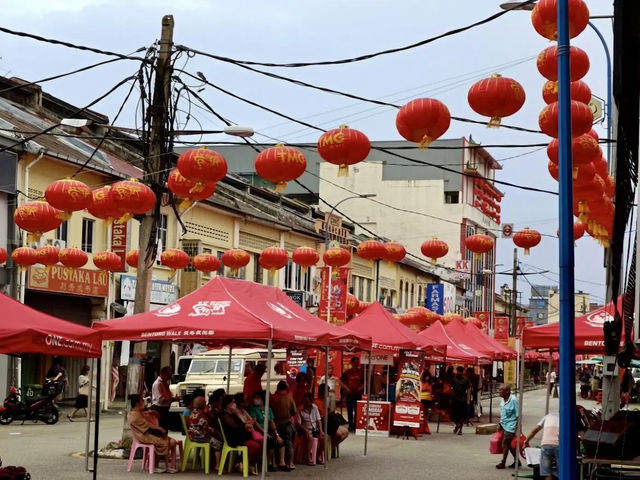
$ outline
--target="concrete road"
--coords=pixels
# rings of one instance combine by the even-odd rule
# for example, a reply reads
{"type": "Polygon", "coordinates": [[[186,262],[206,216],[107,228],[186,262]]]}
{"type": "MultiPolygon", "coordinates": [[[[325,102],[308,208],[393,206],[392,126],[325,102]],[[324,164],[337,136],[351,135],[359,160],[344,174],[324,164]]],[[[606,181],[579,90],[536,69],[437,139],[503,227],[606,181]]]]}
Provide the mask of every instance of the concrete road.
{"type": "MultiPolygon", "coordinates": [[[[293,472],[277,472],[268,476],[283,478],[339,478],[343,480],[356,479],[413,479],[424,478],[491,480],[503,478],[511,479],[512,470],[499,471],[494,468],[500,457],[488,453],[490,435],[475,435],[475,428],[466,427],[462,436],[452,434],[453,424],[441,424],[439,433],[435,433],[436,425],[431,423],[432,435],[423,437],[418,440],[403,440],[395,438],[369,438],[368,456],[363,456],[364,437],[350,436],[341,446],[341,457],[330,462],[327,469],[322,466],[300,466],[293,472]]],[[[78,452],[84,452],[86,423],[79,419],[70,424],[66,418],[65,410],[59,423],[52,426],[28,423],[14,423],[8,426],[0,426],[0,452],[4,465],[24,465],[35,479],[89,479],[93,475],[85,470],[85,458],[78,456],[78,452]]],[[[148,473],[141,472],[141,461],[137,460],[131,473],[126,472],[126,460],[100,459],[98,466],[98,478],[106,480],[148,478],[148,473]]],[[[544,389],[524,393],[524,433],[528,433],[543,415],[545,402],[544,389]]],[[[100,418],[100,445],[119,439],[123,422],[122,414],[112,412],[100,418]]],[[[188,471],[171,476],[177,478],[194,478],[203,474],[203,470],[188,471]]],[[[494,399],[494,422],[499,414],[499,399],[494,399]]],[[[557,411],[558,399],[551,399],[551,411],[557,411]]],[[[595,403],[591,401],[578,401],[590,410],[595,403]]],[[[488,414],[488,400],[483,402],[484,413],[488,414]]],[[[240,474],[226,474],[240,478],[240,474]]],[[[488,421],[486,414],[482,420],[488,421]]]]}

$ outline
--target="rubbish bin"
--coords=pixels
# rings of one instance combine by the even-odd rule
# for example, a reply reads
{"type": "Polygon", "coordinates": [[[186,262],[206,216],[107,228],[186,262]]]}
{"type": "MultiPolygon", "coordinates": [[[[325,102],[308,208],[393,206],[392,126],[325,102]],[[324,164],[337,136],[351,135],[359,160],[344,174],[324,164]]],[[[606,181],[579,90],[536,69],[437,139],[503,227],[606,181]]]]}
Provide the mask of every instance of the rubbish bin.
{"type": "Polygon", "coordinates": [[[24,384],[22,389],[24,400],[33,400],[39,397],[41,393],[42,389],[42,385],[36,384],[24,384]]]}

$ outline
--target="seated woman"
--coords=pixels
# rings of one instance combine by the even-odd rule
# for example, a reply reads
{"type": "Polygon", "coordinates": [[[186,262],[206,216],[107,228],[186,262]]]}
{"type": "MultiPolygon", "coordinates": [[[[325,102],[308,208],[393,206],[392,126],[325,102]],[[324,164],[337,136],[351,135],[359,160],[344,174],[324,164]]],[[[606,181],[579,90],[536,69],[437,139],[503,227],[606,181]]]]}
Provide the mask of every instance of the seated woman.
{"type": "Polygon", "coordinates": [[[312,466],[316,464],[316,459],[319,445],[323,445],[324,435],[322,429],[321,417],[318,408],[313,402],[313,396],[310,392],[303,396],[301,408],[298,411],[296,417],[296,426],[298,431],[301,435],[301,439],[303,444],[304,459],[307,459],[308,465],[312,466]]]}
{"type": "Polygon", "coordinates": [[[262,433],[262,429],[258,429],[256,420],[248,413],[248,405],[242,392],[238,392],[234,396],[237,411],[236,414],[241,421],[245,424],[246,429],[250,432],[253,439],[261,443],[264,441],[264,437],[262,433]]]}
{"type": "Polygon", "coordinates": [[[228,444],[232,447],[245,446],[248,448],[248,452],[250,471],[251,475],[257,475],[257,471],[255,468],[256,463],[260,460],[262,445],[259,441],[254,440],[251,433],[245,424],[238,416],[234,396],[228,395],[222,399],[222,414],[220,418],[228,444]]]}
{"type": "MultiPolygon", "coordinates": [[[[349,435],[348,424],[344,417],[331,408],[330,403],[329,402],[327,432],[331,439],[333,445],[337,445],[346,439],[349,435]]],[[[325,392],[325,385],[321,384],[318,388],[318,397],[314,402],[319,409],[323,425],[324,425],[325,392]]]]}
{"type": "MultiPolygon", "coordinates": [[[[269,424],[267,437],[268,459],[268,471],[276,471],[274,456],[275,450],[278,450],[279,466],[281,470],[287,470],[284,453],[284,442],[280,437],[275,426],[273,411],[269,407],[269,424]]],[[[259,390],[254,393],[252,399],[252,404],[248,410],[249,415],[255,420],[254,429],[259,432],[264,436],[264,430],[265,410],[264,405],[266,392],[263,390],[259,390]]]]}
{"type": "Polygon", "coordinates": [[[221,458],[222,443],[220,433],[209,425],[206,409],[206,402],[204,396],[198,396],[193,400],[193,404],[191,412],[186,421],[188,431],[189,439],[194,442],[201,443],[209,443],[210,449],[214,451],[215,461],[214,471],[216,470],[221,458]]]}
{"type": "Polygon", "coordinates": [[[128,423],[131,429],[132,434],[137,441],[141,443],[154,445],[156,454],[159,462],[160,457],[164,458],[166,469],[157,469],[156,472],[161,473],[165,472],[172,473],[176,473],[177,469],[169,467],[169,456],[170,452],[175,452],[176,442],[173,438],[167,436],[167,431],[163,428],[151,422],[150,418],[156,419],[153,416],[149,417],[144,410],[145,405],[143,397],[138,394],[133,394],[129,396],[132,410],[128,415],[128,423]]]}

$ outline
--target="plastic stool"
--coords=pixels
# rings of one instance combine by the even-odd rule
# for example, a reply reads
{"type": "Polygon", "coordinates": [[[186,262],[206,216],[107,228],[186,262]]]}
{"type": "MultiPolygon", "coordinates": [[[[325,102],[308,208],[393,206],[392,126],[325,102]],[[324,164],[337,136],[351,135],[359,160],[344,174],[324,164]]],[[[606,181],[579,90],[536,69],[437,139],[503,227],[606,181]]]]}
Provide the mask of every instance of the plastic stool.
{"type": "Polygon", "coordinates": [[[155,446],[152,444],[145,444],[137,441],[135,437],[132,440],[132,444],[129,458],[127,467],[127,471],[130,472],[133,466],[133,463],[135,458],[135,454],[138,448],[143,448],[142,466],[142,470],[144,470],[148,464],[149,473],[152,474],[154,473],[155,463],[155,446]]]}

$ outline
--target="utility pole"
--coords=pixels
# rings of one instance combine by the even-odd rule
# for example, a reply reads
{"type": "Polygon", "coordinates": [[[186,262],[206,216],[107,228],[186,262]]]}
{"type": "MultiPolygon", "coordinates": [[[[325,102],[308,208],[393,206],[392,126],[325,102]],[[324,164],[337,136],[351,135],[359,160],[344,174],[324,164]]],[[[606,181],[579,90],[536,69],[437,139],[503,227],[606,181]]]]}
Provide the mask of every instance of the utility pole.
{"type": "Polygon", "coordinates": [[[517,307],[517,275],[518,265],[517,252],[517,248],[514,248],[513,267],[512,273],[511,308],[511,315],[509,329],[509,336],[513,337],[516,335],[517,307]]]}
{"type": "MultiPolygon", "coordinates": [[[[156,235],[157,230],[156,225],[162,198],[162,175],[167,146],[167,129],[168,109],[171,90],[171,70],[170,59],[173,42],[174,19],[170,14],[162,17],[162,27],[158,54],[155,67],[155,81],[151,109],[151,123],[148,158],[145,163],[146,168],[145,179],[151,186],[156,196],[156,205],[152,211],[146,213],[141,222],[139,232],[139,258],[136,279],[134,314],[142,313],[149,310],[153,266],[156,257],[155,253],[156,235]]],[[[127,395],[141,393],[144,379],[143,362],[146,356],[147,346],[146,342],[135,342],[127,373],[127,395]]],[[[131,438],[125,416],[123,440],[131,438]]]]}

